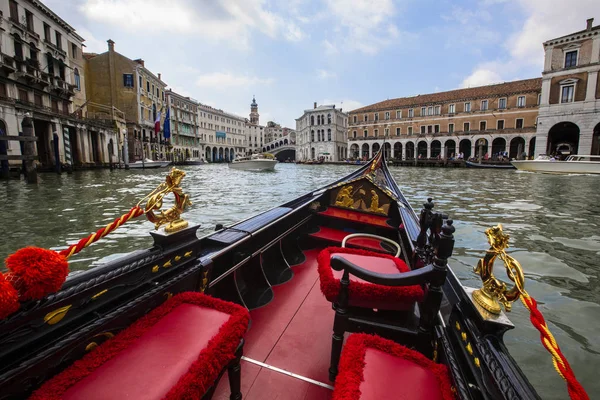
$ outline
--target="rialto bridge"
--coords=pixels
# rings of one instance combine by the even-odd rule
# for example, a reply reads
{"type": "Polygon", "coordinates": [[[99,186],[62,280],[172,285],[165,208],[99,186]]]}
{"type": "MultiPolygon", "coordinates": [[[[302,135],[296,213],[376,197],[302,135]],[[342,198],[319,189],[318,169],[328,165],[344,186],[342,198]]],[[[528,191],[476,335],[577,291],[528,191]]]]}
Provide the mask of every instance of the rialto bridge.
{"type": "MultiPolygon", "coordinates": [[[[386,158],[411,159],[420,157],[424,159],[429,158],[449,158],[457,155],[462,152],[465,159],[479,156],[479,149],[482,148],[482,157],[486,154],[490,157],[496,153],[507,151],[510,158],[516,158],[524,153],[528,156],[535,156],[535,132],[516,132],[512,133],[500,133],[488,134],[484,133],[472,134],[413,135],[402,137],[388,137],[385,144],[386,158]]],[[[383,138],[366,137],[368,138],[350,138],[348,144],[348,156],[355,159],[364,158],[370,159],[383,145],[383,138]]]]}

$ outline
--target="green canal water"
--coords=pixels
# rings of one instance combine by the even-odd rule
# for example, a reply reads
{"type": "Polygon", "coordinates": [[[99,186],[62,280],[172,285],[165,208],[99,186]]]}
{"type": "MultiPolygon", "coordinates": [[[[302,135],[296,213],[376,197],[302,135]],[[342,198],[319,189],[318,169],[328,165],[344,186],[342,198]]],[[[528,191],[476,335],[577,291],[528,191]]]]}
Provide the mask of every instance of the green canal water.
{"type": "MultiPolygon", "coordinates": [[[[600,398],[600,381],[597,377],[600,366],[600,265],[600,176],[557,176],[517,172],[462,169],[428,169],[392,167],[396,182],[417,211],[427,197],[433,197],[438,209],[448,213],[456,222],[456,245],[451,267],[467,286],[480,287],[480,281],[471,269],[489,246],[482,231],[499,222],[511,236],[511,254],[520,261],[526,272],[526,289],[538,302],[551,330],[591,398],[600,398]]],[[[23,246],[32,245],[59,250],[96,230],[130,209],[141,198],[164,180],[166,170],[126,171],[81,171],[70,175],[41,174],[39,185],[28,185],[21,181],[0,181],[1,224],[0,256],[4,257],[23,246]]],[[[188,173],[181,186],[191,195],[193,206],[185,217],[192,222],[202,224],[200,234],[211,232],[217,223],[229,224],[275,206],[326,184],[351,172],[356,166],[334,165],[315,166],[279,164],[274,172],[257,173],[230,170],[226,165],[215,164],[182,168],[188,173]]],[[[554,371],[549,354],[544,350],[523,306],[517,302],[509,316],[516,328],[506,334],[505,340],[512,354],[544,399],[563,399],[568,397],[563,381],[554,371]]],[[[103,240],[71,259],[71,269],[85,269],[101,258],[150,246],[152,242],[148,233],[154,226],[139,218],[130,222],[103,240]]]]}

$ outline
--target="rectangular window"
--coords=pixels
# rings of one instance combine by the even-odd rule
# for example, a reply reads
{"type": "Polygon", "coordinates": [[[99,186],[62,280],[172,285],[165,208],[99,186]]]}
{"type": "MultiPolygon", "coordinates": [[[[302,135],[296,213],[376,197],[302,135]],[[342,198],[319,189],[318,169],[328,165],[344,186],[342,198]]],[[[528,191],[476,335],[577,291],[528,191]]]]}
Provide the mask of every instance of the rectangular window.
{"type": "Polygon", "coordinates": [[[525,107],[525,96],[520,96],[518,97],[517,106],[520,107],[525,107]]]}
{"type": "Polygon", "coordinates": [[[499,130],[503,130],[504,128],[504,120],[498,120],[497,123],[497,129],[499,130]]]}
{"type": "Polygon", "coordinates": [[[541,94],[542,93],[538,94],[538,98],[537,105],[540,105],[541,103],[541,94]]]}
{"type": "Polygon", "coordinates": [[[505,98],[500,98],[498,102],[498,108],[501,109],[506,109],[506,103],[507,99],[505,98]]]}
{"type": "Polygon", "coordinates": [[[464,102],[464,111],[467,112],[471,112],[471,104],[470,102],[466,102],[465,104],[464,102]]]}
{"type": "Polygon", "coordinates": [[[481,101],[481,110],[484,111],[488,109],[488,100],[485,100],[481,101]]]}
{"type": "Polygon", "coordinates": [[[434,125],[434,133],[439,133],[440,131],[440,125],[434,125]]]}
{"type": "Polygon", "coordinates": [[[574,85],[567,85],[561,87],[561,103],[566,103],[573,102],[574,100],[574,85]]]}
{"type": "Polygon", "coordinates": [[[144,111],[143,107],[140,107],[140,118],[143,119],[144,119],[144,111]]]}
{"type": "Polygon", "coordinates": [[[396,136],[400,136],[401,132],[401,128],[396,128],[396,136]]]}
{"type": "Polygon", "coordinates": [[[398,111],[396,111],[396,117],[397,119],[401,119],[402,117],[402,111],[400,110],[398,111]]]}
{"type": "Polygon", "coordinates": [[[378,121],[379,119],[379,113],[374,113],[374,121],[378,121]]]}
{"type": "Polygon", "coordinates": [[[19,22],[18,13],[18,8],[17,4],[15,0],[11,0],[9,1],[10,5],[10,17],[13,21],[18,23],[19,22]]]}
{"type": "Polygon", "coordinates": [[[353,117],[353,123],[355,123],[356,125],[357,121],[357,117],[355,114],[353,117]]]}
{"type": "Polygon", "coordinates": [[[51,102],[51,108],[53,112],[58,113],[58,101],[54,99],[52,99],[51,102]]]}
{"type": "Polygon", "coordinates": [[[408,112],[408,118],[413,118],[414,116],[414,109],[409,109],[408,112]]]}
{"type": "Polygon", "coordinates": [[[479,130],[481,131],[485,131],[487,127],[487,125],[486,121],[480,121],[480,123],[479,130]]]}
{"type": "Polygon", "coordinates": [[[133,74],[123,74],[123,83],[124,87],[126,87],[133,88],[134,86],[133,74]]]}
{"type": "Polygon", "coordinates": [[[146,86],[147,90],[146,90],[149,95],[150,93],[150,85],[149,81],[145,82],[148,84],[146,86]]]}
{"type": "Polygon", "coordinates": [[[34,102],[36,106],[42,107],[43,105],[43,100],[42,95],[38,93],[34,93],[34,102]]]}
{"type": "Polygon", "coordinates": [[[377,137],[378,137],[378,129],[375,129],[374,132],[374,136],[377,137]]]}
{"type": "Polygon", "coordinates": [[[427,128],[427,133],[433,133],[433,127],[432,125],[428,125],[427,128]]]}
{"type": "Polygon", "coordinates": [[[364,116],[364,122],[368,122],[368,116],[366,113],[364,116]]]}
{"type": "Polygon", "coordinates": [[[421,134],[425,134],[426,132],[426,127],[425,125],[421,125],[420,130],[421,128],[421,134]]]}
{"type": "Polygon", "coordinates": [[[453,133],[454,131],[454,123],[450,123],[448,126],[448,131],[449,133],[453,133]]]}
{"type": "Polygon", "coordinates": [[[353,138],[356,138],[357,136],[357,132],[355,129],[353,132],[353,138]]]}
{"type": "Polygon", "coordinates": [[[363,135],[364,138],[367,138],[368,136],[368,131],[366,130],[364,130],[363,135]]]}
{"type": "Polygon", "coordinates": [[[55,31],[56,45],[57,48],[61,50],[62,50],[62,41],[61,34],[57,31],[55,31]]]}
{"type": "Polygon", "coordinates": [[[389,137],[389,128],[385,128],[384,131],[384,135],[387,137],[389,137]]]}
{"type": "Polygon", "coordinates": [[[21,89],[18,90],[19,94],[19,100],[23,102],[28,102],[28,94],[27,90],[21,89]]]}
{"type": "Polygon", "coordinates": [[[523,119],[521,118],[517,118],[515,122],[515,126],[518,130],[519,129],[523,128],[523,119]]]}
{"type": "Polygon", "coordinates": [[[408,135],[412,135],[413,133],[413,127],[411,126],[407,128],[407,133],[408,135]]]}
{"type": "Polygon", "coordinates": [[[450,114],[454,114],[455,112],[455,104],[450,104],[448,109],[448,113],[450,114]]]}
{"type": "Polygon", "coordinates": [[[420,115],[423,116],[427,115],[426,114],[426,107],[421,107],[421,111],[420,115]]]}
{"type": "Polygon", "coordinates": [[[441,106],[435,106],[435,110],[434,114],[437,115],[441,115],[441,106]]]}
{"type": "Polygon", "coordinates": [[[390,118],[390,114],[389,112],[385,112],[385,120],[389,120],[390,118]]]}
{"type": "Polygon", "coordinates": [[[67,101],[63,101],[63,111],[65,114],[69,114],[69,104],[71,104],[67,101]]]}
{"type": "Polygon", "coordinates": [[[470,124],[469,122],[465,122],[463,126],[464,133],[465,132],[469,132],[470,130],[470,124]]]}
{"type": "Polygon", "coordinates": [[[565,62],[564,67],[566,68],[573,67],[577,66],[577,60],[578,50],[573,50],[575,51],[569,51],[565,53],[565,62]]]}
{"type": "Polygon", "coordinates": [[[30,11],[26,10],[25,9],[27,31],[34,32],[33,14],[30,11]]]}
{"type": "Polygon", "coordinates": [[[47,23],[43,23],[44,31],[44,37],[45,41],[50,42],[50,27],[47,23]]]}
{"type": "Polygon", "coordinates": [[[433,107],[429,106],[431,107],[428,107],[427,113],[429,116],[433,115],[433,107]]]}

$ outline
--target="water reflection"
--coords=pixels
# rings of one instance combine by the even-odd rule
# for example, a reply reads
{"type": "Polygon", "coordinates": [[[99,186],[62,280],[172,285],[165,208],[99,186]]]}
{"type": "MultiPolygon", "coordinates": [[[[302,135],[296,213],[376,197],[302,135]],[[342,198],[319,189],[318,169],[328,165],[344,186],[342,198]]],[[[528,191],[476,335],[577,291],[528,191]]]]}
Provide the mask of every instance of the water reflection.
{"type": "MultiPolygon", "coordinates": [[[[558,176],[502,171],[449,169],[392,168],[395,179],[417,211],[428,197],[433,197],[437,208],[450,214],[456,221],[456,244],[452,267],[465,285],[480,286],[479,279],[471,270],[488,246],[483,230],[500,222],[511,236],[511,253],[525,268],[528,292],[538,300],[540,308],[580,380],[593,398],[600,397],[600,383],[594,373],[600,366],[600,318],[600,296],[598,258],[600,251],[600,195],[597,176],[558,176]]],[[[41,174],[39,186],[31,186],[21,182],[0,182],[0,203],[4,205],[1,216],[5,228],[0,247],[0,254],[5,256],[25,245],[61,249],[96,230],[127,211],[164,179],[166,170],[114,171],[99,170],[63,175],[41,174]]],[[[186,217],[192,223],[202,224],[201,234],[211,231],[217,223],[230,224],[308,192],[354,170],[356,166],[318,166],[279,164],[273,174],[231,170],[225,165],[209,165],[182,168],[188,173],[182,184],[194,203],[186,217]]],[[[506,335],[506,342],[512,353],[544,399],[568,398],[563,381],[553,369],[551,359],[539,342],[539,334],[530,324],[527,310],[516,304],[510,317],[517,328],[506,335]]],[[[148,231],[153,228],[152,223],[139,219],[130,222],[102,241],[72,258],[71,269],[86,269],[94,260],[116,253],[123,253],[151,245],[148,231]]]]}

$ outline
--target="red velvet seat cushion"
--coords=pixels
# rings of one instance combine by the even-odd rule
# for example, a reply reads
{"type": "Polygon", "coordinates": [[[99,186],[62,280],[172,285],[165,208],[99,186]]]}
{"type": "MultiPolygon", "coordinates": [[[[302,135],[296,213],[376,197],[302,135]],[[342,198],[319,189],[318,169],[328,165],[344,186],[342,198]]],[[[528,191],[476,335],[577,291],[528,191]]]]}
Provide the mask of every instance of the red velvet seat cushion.
{"type": "Polygon", "coordinates": [[[374,335],[360,334],[354,334],[349,337],[344,347],[341,357],[332,400],[450,400],[454,398],[451,387],[451,380],[446,366],[435,363],[416,351],[407,348],[394,342],[374,335]]]}
{"type": "Polygon", "coordinates": [[[103,344],[46,383],[32,395],[30,399],[84,399],[88,400],[113,399],[199,399],[216,380],[219,374],[235,356],[235,351],[248,327],[249,315],[247,310],[243,307],[198,293],[188,292],[175,296],[116,336],[103,344]]]}
{"type": "MultiPolygon", "coordinates": [[[[340,289],[340,281],[343,271],[336,271],[331,268],[330,258],[334,255],[340,255],[354,264],[371,271],[386,274],[396,274],[400,272],[407,272],[411,269],[399,258],[384,254],[359,249],[328,247],[320,252],[318,259],[318,267],[321,291],[330,302],[336,302],[340,289]]],[[[403,310],[410,309],[415,303],[424,300],[424,290],[418,285],[399,287],[391,287],[370,283],[351,275],[349,289],[349,305],[369,308],[403,310]]]]}

